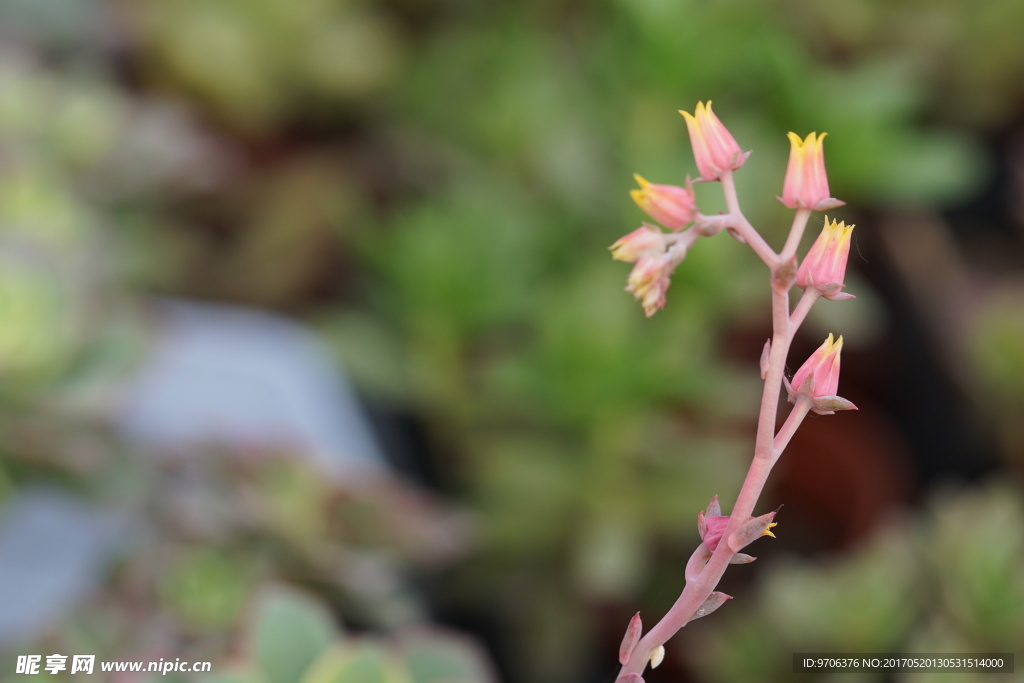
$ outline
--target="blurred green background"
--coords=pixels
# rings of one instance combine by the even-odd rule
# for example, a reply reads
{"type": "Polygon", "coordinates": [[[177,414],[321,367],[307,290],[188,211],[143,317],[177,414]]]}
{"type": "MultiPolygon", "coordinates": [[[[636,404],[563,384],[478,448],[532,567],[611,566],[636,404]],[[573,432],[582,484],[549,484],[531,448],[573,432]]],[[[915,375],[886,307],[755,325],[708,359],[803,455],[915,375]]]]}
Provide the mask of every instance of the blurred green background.
{"type": "MultiPolygon", "coordinates": [[[[1024,5],[1017,0],[601,0],[379,0],[0,0],[0,585],[7,596],[50,559],[14,552],[8,538],[26,528],[13,512],[27,492],[45,491],[43,508],[128,519],[70,579],[76,589],[27,599],[35,617],[0,627],[1,678],[11,677],[18,653],[94,653],[105,660],[212,659],[216,680],[255,683],[338,681],[587,683],[614,680],[618,642],[633,611],[653,625],[681,589],[683,564],[697,541],[694,519],[713,493],[733,501],[749,460],[759,393],[756,362],[770,328],[765,269],[749,250],[723,235],[698,243],[673,279],[666,309],[648,321],[624,288],[627,271],[605,248],[643,218],[628,196],[634,170],[655,182],[679,183],[695,171],[680,110],[707,99],[752,158],[736,177],[745,212],[777,247],[790,218],[777,201],[788,151],[785,132],[826,131],[830,188],[847,203],[834,217],[857,224],[847,287],[857,300],[818,304],[794,345],[793,368],[831,331],[845,336],[841,390],[861,411],[808,420],[778,467],[760,507],[782,509],[777,541],[758,543],[759,563],[730,570],[721,587],[737,599],[669,642],[667,661],[647,681],[790,681],[792,652],[1024,652],[1024,277],[1024,5]],[[389,464],[327,478],[293,441],[204,440],[163,458],[161,444],[124,436],[133,380],[163,347],[167,298],[268,311],[302,323],[354,385],[389,464]]],[[[702,211],[722,208],[717,185],[696,188],[702,211]]],[[[858,673],[857,681],[904,680],[858,673]]]]}

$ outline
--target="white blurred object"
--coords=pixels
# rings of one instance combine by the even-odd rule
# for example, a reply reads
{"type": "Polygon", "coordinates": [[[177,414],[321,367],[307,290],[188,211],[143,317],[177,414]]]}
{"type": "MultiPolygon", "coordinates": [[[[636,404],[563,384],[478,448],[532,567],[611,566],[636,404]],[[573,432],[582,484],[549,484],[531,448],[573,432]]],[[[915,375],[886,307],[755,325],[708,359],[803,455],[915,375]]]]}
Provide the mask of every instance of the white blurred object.
{"type": "Polygon", "coordinates": [[[125,436],[141,445],[177,454],[199,445],[213,443],[262,447],[290,446],[314,459],[327,473],[339,477],[355,470],[383,467],[383,454],[357,399],[340,368],[334,364],[311,331],[280,316],[245,308],[167,300],[159,304],[160,325],[157,343],[139,375],[129,383],[116,424],[125,436]]]}
{"type": "Polygon", "coordinates": [[[93,590],[108,563],[111,552],[123,538],[128,524],[124,515],[73,499],[64,492],[35,489],[18,492],[3,509],[0,526],[0,647],[8,647],[33,640],[50,628],[76,604],[93,590]]]}

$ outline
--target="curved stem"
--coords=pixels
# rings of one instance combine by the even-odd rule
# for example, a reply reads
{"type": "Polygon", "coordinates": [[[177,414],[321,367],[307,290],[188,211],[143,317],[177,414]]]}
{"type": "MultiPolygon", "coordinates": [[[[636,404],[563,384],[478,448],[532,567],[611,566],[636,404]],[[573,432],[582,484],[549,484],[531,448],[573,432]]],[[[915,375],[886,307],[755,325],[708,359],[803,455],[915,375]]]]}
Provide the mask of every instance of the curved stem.
{"type": "Polygon", "coordinates": [[[685,571],[685,578],[687,582],[695,581],[700,575],[707,560],[711,557],[711,553],[703,543],[699,543],[687,563],[685,571]]]}
{"type": "Polygon", "coordinates": [[[769,268],[774,269],[780,260],[778,256],[745,217],[739,205],[732,172],[728,171],[720,178],[729,214],[734,218],[729,227],[733,230],[749,244],[754,251],[769,268]]]}

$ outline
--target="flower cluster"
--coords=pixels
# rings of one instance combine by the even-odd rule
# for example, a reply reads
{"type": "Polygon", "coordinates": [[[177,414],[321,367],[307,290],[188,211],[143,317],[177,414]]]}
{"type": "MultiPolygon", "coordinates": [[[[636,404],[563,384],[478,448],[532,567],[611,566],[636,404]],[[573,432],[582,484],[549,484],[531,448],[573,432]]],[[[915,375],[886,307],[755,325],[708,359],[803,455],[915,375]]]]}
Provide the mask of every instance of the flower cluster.
{"type": "MultiPolygon", "coordinates": [[[[639,188],[629,192],[637,205],[653,219],[672,232],[667,234],[657,225],[644,221],[640,227],[616,241],[611,248],[614,259],[636,264],[629,276],[626,290],[640,300],[648,318],[664,306],[672,274],[697,236],[716,234],[722,227],[720,217],[705,216],[699,212],[689,178],[682,186],[652,183],[635,173],[639,188]],[[692,223],[693,234],[688,231],[678,234],[692,223]]],[[[813,132],[802,138],[790,131],[791,152],[779,200],[788,208],[806,210],[824,210],[842,206],[844,202],[831,197],[825,168],[823,142],[826,135],[813,132]]],[[[742,150],[732,135],[712,110],[711,103],[700,102],[693,113],[680,111],[686,121],[700,181],[731,181],[732,172],[742,167],[751,152],[742,150]]],[[[824,228],[799,268],[796,282],[802,289],[814,288],[819,295],[831,300],[853,298],[850,294],[841,292],[853,227],[826,219],[824,228]]],[[[735,226],[727,226],[734,235],[739,232],[735,226]]]]}
{"type": "Polygon", "coordinates": [[[769,268],[772,297],[773,337],[766,343],[761,360],[761,377],[765,381],[752,466],[730,515],[724,515],[716,495],[697,517],[700,542],[685,568],[686,587],[667,615],[644,636],[639,613],[632,618],[619,651],[620,671],[618,683],[643,683],[642,673],[647,666],[656,667],[664,655],[664,642],[687,623],[716,610],[732,597],[715,590],[727,565],[751,563],[755,558],[740,551],[762,536],[774,537],[776,511],[754,517],[753,512],[768,475],[804,418],[811,412],[827,415],[857,407],[837,394],[843,338],[831,334],[788,380],[785,375],[786,360],[795,334],[816,300],[837,301],[854,298],[844,290],[853,226],[825,217],[822,229],[802,261],[796,257],[810,214],[844,205],[831,195],[825,168],[823,142],[827,134],[812,132],[804,138],[789,132],[791,151],[778,200],[797,213],[783,249],[776,253],[741,212],[732,175],[749,158],[707,103],[699,103],[692,114],[683,110],[700,182],[721,182],[728,212],[711,217],[700,213],[689,177],[682,185],[654,184],[636,174],[637,188],[630,192],[635,202],[654,222],[646,222],[611,245],[612,258],[634,264],[625,288],[639,300],[647,317],[664,307],[673,272],[699,237],[710,237],[724,230],[751,247],[769,268]],[[776,426],[782,388],[793,406],[782,425],[776,426]],[[794,285],[804,291],[794,308],[788,295],[794,285]]]}

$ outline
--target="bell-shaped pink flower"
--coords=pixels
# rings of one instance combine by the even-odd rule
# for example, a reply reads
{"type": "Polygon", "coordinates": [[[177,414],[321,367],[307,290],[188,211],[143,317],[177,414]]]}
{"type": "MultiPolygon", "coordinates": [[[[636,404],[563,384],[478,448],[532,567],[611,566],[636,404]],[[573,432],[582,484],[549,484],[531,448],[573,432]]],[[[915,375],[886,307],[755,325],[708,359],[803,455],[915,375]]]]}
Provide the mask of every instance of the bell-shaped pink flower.
{"type": "Polygon", "coordinates": [[[799,395],[812,399],[811,410],[816,413],[825,415],[840,410],[857,410],[856,406],[851,402],[837,395],[840,367],[840,354],[843,342],[842,335],[835,341],[831,332],[823,345],[816,350],[795,373],[791,382],[787,384],[790,401],[795,402],[799,395]]]}
{"type": "Polygon", "coordinates": [[[685,118],[697,167],[701,175],[701,179],[707,181],[719,180],[724,173],[740,168],[749,156],[749,152],[744,153],[733,137],[713,112],[710,100],[706,105],[702,102],[697,104],[694,115],[680,109],[680,113],[685,118]]]}
{"type": "Polygon", "coordinates": [[[835,300],[852,298],[854,296],[840,291],[844,286],[845,271],[848,259],[853,225],[848,226],[843,222],[829,221],[826,216],[822,230],[798,269],[796,283],[800,288],[815,287],[826,299],[835,300]]]}
{"type": "Polygon", "coordinates": [[[640,257],[630,274],[627,283],[626,291],[632,293],[636,299],[641,301],[646,316],[650,317],[658,310],[664,307],[666,300],[665,294],[671,282],[670,277],[675,267],[667,254],[650,254],[640,257]]]}
{"type": "Polygon", "coordinates": [[[805,362],[794,375],[791,384],[797,393],[804,393],[813,398],[825,397],[835,395],[838,387],[840,367],[840,355],[843,342],[842,335],[836,341],[831,333],[826,340],[805,362]],[[810,379],[810,384],[805,386],[810,379]]]}
{"type": "Polygon", "coordinates": [[[650,223],[644,222],[641,227],[617,240],[610,248],[614,259],[630,263],[634,263],[644,256],[664,253],[666,247],[665,233],[650,223]]]}
{"type": "Polygon", "coordinates": [[[824,163],[823,142],[826,132],[818,136],[813,131],[803,140],[793,132],[788,132],[788,137],[791,143],[791,151],[784,182],[783,194],[779,199],[787,208],[800,209],[824,210],[843,205],[844,202],[831,197],[824,163]]]}
{"type": "Polygon", "coordinates": [[[641,189],[631,190],[630,194],[639,207],[653,218],[672,230],[678,231],[693,221],[696,215],[696,205],[693,193],[687,188],[677,186],[651,183],[638,174],[633,174],[641,189]]]}

